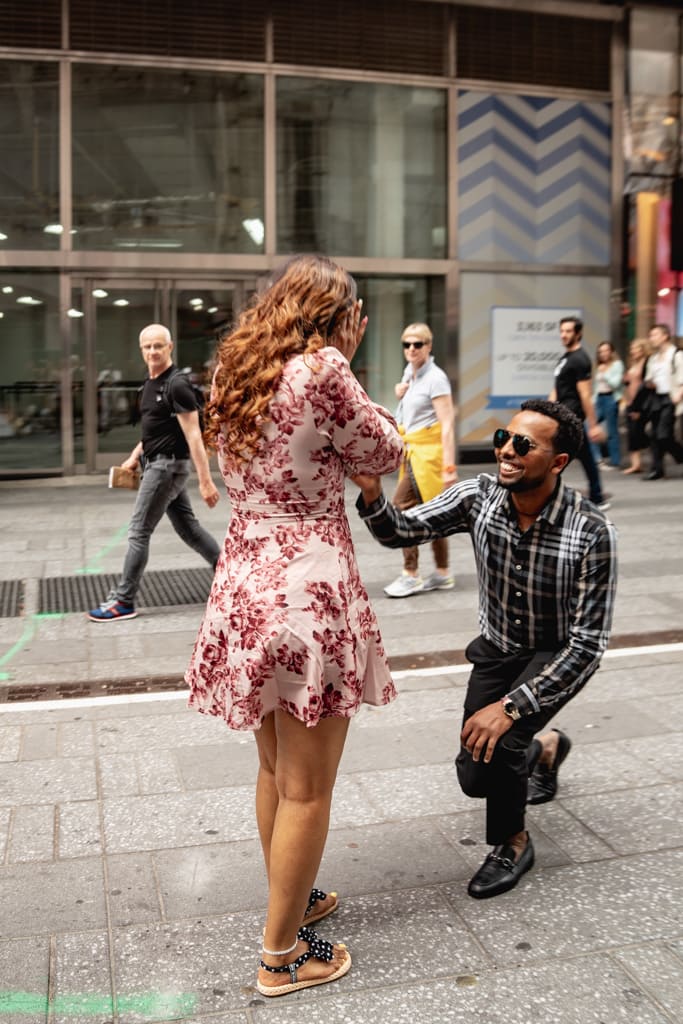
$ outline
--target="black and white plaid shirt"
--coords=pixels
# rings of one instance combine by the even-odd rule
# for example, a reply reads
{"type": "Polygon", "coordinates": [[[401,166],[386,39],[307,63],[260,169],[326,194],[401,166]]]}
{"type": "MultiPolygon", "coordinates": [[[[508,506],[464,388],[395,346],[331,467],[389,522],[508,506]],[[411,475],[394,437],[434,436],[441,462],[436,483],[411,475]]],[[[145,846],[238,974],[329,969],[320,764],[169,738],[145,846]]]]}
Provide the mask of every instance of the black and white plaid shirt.
{"type": "Polygon", "coordinates": [[[367,508],[360,495],[356,507],[377,541],[390,548],[406,547],[463,532],[471,533],[477,567],[479,587],[479,622],[482,635],[504,653],[517,653],[526,650],[555,652],[541,672],[509,695],[523,715],[564,703],[586,683],[598,666],[609,640],[616,585],[616,530],[603,514],[560,478],[557,489],[533,525],[524,533],[520,529],[509,491],[499,485],[495,477],[485,474],[452,486],[441,495],[402,514],[382,496],[367,508]]]}

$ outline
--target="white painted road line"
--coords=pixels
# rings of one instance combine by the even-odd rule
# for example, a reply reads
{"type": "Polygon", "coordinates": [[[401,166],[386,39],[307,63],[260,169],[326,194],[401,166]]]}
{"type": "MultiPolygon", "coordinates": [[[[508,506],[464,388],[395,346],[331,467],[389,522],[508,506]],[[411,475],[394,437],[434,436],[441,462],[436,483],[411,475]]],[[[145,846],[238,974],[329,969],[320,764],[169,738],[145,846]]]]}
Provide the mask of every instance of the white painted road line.
{"type": "MultiPolygon", "coordinates": [[[[181,691],[171,691],[99,696],[83,698],[67,698],[49,701],[20,701],[0,704],[0,714],[13,712],[63,710],[160,701],[182,700],[187,701],[190,692],[186,689],[181,691]]],[[[626,657],[646,657],[659,654],[683,653],[683,643],[673,643],[608,650],[603,657],[603,661],[626,657]]],[[[395,682],[408,678],[461,674],[468,673],[471,667],[469,663],[459,665],[434,666],[396,671],[391,674],[395,682]]]]}

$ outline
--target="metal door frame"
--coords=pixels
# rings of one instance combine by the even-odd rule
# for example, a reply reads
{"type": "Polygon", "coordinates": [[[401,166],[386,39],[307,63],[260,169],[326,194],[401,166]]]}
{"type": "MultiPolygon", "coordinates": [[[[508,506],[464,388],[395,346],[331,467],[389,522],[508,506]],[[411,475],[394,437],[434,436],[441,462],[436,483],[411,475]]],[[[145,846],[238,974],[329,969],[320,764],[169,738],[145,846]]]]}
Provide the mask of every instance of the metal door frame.
{"type": "MultiPolygon", "coordinates": [[[[111,292],[127,289],[148,290],[154,294],[154,321],[168,321],[170,281],[155,278],[95,275],[73,280],[73,287],[82,287],[84,322],[84,381],[83,414],[85,469],[89,473],[105,467],[98,458],[97,362],[96,355],[97,305],[92,291],[97,287],[111,292]]],[[[106,453],[107,464],[112,463],[112,453],[106,453]]]]}

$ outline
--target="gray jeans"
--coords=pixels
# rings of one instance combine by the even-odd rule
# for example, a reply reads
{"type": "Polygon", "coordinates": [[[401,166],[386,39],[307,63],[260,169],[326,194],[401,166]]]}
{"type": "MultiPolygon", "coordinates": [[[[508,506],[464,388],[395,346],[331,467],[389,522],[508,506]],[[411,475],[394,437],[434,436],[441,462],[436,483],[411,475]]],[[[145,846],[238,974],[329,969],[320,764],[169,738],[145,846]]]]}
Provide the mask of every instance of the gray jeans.
{"type": "Polygon", "coordinates": [[[180,538],[215,568],[221,550],[214,539],[200,524],[194,514],[185,488],[189,475],[191,463],[189,459],[180,460],[161,457],[146,465],[142,478],[128,532],[128,548],[124,563],[123,572],[118,584],[111,596],[128,605],[134,604],[137,591],[149,557],[149,542],[152,534],[165,512],[180,538]]]}

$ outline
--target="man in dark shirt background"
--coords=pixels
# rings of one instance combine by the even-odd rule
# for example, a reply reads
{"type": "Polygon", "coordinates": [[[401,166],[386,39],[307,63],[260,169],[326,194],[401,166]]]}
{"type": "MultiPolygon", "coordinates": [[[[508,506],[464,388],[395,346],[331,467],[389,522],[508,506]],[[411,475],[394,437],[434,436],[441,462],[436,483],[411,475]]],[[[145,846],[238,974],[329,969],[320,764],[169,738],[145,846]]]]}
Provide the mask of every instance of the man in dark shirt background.
{"type": "Polygon", "coordinates": [[[592,397],[591,377],[592,373],[591,359],[581,346],[583,323],[578,317],[568,316],[560,320],[560,336],[565,352],[555,368],[555,384],[549,396],[550,401],[557,401],[566,406],[584,423],[584,442],[578,456],[586,475],[589,487],[589,498],[604,511],[610,507],[604,497],[599,470],[589,441],[600,441],[601,435],[597,422],[592,397]]]}
{"type": "Polygon", "coordinates": [[[480,635],[469,644],[465,654],[474,667],[468,681],[460,752],[455,760],[461,787],[467,795],[486,799],[486,841],[494,847],[469,883],[468,894],[477,899],[491,897],[511,889],[534,863],[533,843],[525,828],[525,804],[552,801],[557,789],[557,772],[571,745],[568,737],[558,729],[533,737],[581,689],[596,670],[609,641],[616,581],[616,530],[595,505],[564,484],[561,473],[582,446],[582,422],[561,403],[529,399],[505,429],[496,430],[493,441],[499,476],[483,474],[450,487],[441,495],[402,514],[387,501],[376,477],[354,476],[361,491],[356,508],[378,542],[393,549],[469,531],[478,573],[480,635]]]}
{"type": "Polygon", "coordinates": [[[165,512],[180,538],[215,568],[220,552],[218,544],[196,519],[186,490],[191,458],[197,472],[201,497],[210,509],[218,502],[219,495],[212,479],[201,433],[197,403],[192,387],[186,375],[178,372],[172,361],[173,340],[167,328],[159,324],[150,324],[140,333],[140,351],[148,369],[148,376],[143,386],[140,405],[142,439],[121,466],[130,469],[137,469],[143,457],[144,470],[128,532],[128,547],[122,575],[115,589],[102,604],[88,613],[90,619],[99,623],[136,617],[135,596],[148,559],[150,536],[165,512]]]}

